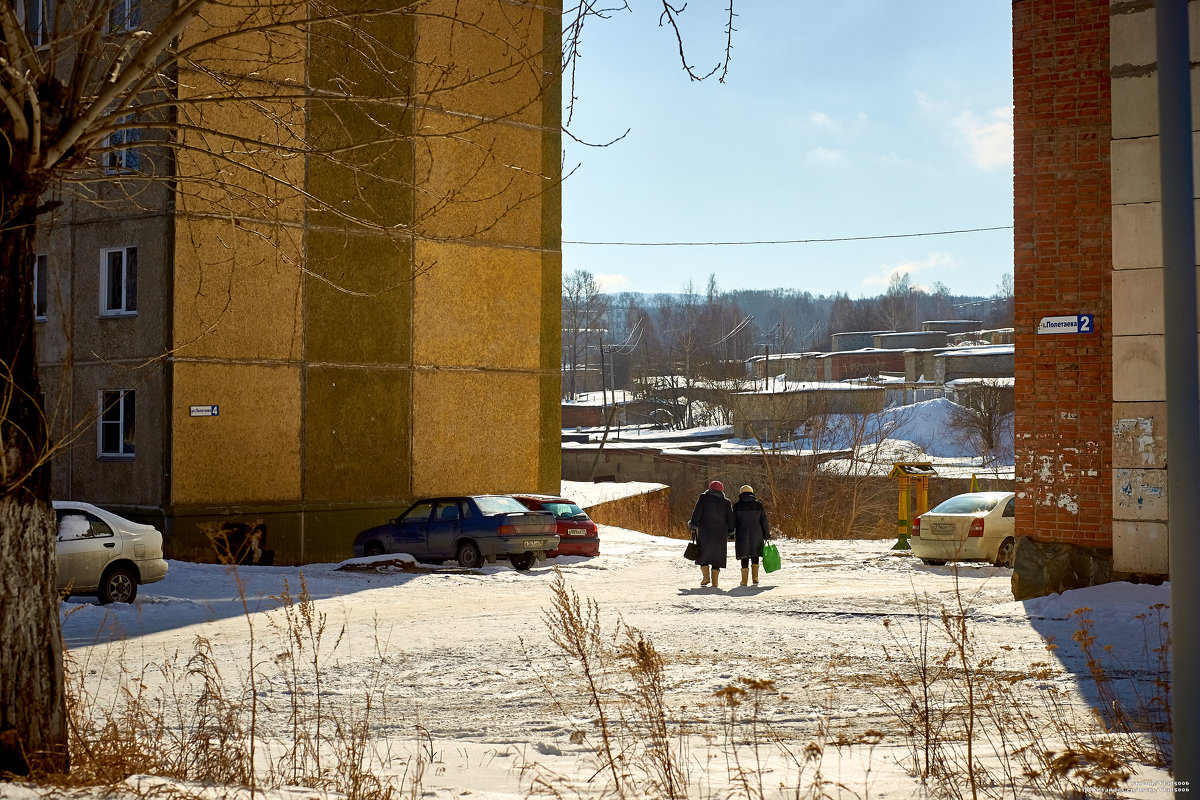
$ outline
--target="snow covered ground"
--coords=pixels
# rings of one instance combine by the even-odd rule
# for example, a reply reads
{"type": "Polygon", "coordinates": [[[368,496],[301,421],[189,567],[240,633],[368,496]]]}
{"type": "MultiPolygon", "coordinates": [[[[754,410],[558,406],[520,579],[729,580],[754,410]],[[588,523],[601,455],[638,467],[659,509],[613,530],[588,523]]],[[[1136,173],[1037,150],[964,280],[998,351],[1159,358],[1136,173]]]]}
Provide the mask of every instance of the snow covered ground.
{"type": "MultiPolygon", "coordinates": [[[[755,587],[740,587],[732,558],[718,589],[699,587],[699,570],[682,558],[683,542],[603,526],[599,558],[561,557],[522,573],[502,564],[477,570],[383,566],[348,571],[334,564],[236,569],[172,561],[166,581],[143,587],[134,606],[102,606],[73,600],[63,605],[63,629],[77,672],[103,708],[131,676],[152,690],[165,682],[148,664],[185,663],[199,636],[208,642],[226,680],[246,682],[253,639],[262,738],[285,737],[290,693],[272,664],[288,646],[287,625],[278,609],[284,589],[299,593],[301,575],[327,623],[320,698],[327,709],[358,709],[369,693],[379,714],[371,728],[389,759],[377,771],[391,774],[409,797],[509,800],[557,791],[564,797],[600,797],[607,777],[596,755],[601,745],[583,687],[551,640],[547,619],[557,569],[570,590],[596,602],[605,632],[622,622],[648,637],[665,659],[665,703],[686,726],[679,738],[692,799],[758,795],[735,778],[741,772],[762,777],[765,797],[811,796],[902,798],[928,797],[934,791],[911,776],[913,751],[904,735],[903,700],[896,676],[914,674],[903,645],[919,640],[922,620],[932,620],[931,651],[938,660],[950,645],[937,633],[939,608],[967,607],[972,664],[991,658],[981,686],[994,679],[1033,692],[1061,692],[1071,700],[1063,712],[1085,727],[1098,698],[1073,635],[1080,625],[1075,609],[1087,607],[1107,668],[1128,697],[1154,675],[1158,617],[1169,618],[1167,587],[1112,584],[1020,603],[1011,601],[1009,570],[976,564],[930,568],[881,541],[779,542],[784,567],[755,587]],[[774,681],[764,694],[758,752],[748,742],[748,727],[728,728],[718,692],[742,679],[774,681]]],[[[1142,766],[1120,797],[1160,797],[1167,772],[1142,766]]],[[[133,777],[117,797],[147,796],[162,788],[154,779],[133,777]]],[[[25,800],[45,796],[42,789],[0,783],[0,796],[25,800]]],[[[317,791],[274,789],[267,798],[318,797],[317,791]]],[[[229,786],[201,791],[206,797],[240,796],[229,786]]],[[[985,762],[1001,773],[1000,761],[988,755],[985,762]]]]}

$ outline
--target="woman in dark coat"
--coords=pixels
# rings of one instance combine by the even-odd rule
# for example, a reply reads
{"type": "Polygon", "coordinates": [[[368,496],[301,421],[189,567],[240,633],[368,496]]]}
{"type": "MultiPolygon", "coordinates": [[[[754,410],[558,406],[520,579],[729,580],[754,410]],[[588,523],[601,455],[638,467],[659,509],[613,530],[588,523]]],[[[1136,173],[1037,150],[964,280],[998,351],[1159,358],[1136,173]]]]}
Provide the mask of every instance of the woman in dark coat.
{"type": "Polygon", "coordinates": [[[727,558],[727,541],[735,526],[735,519],[731,503],[723,494],[723,484],[715,479],[710,483],[707,491],[700,495],[688,524],[693,531],[699,550],[696,562],[701,567],[702,577],[701,587],[709,585],[711,568],[711,584],[713,588],[719,588],[718,580],[719,570],[725,567],[727,558]]]}
{"type": "Polygon", "coordinates": [[[736,521],[735,557],[741,560],[741,586],[747,586],[749,568],[752,564],[754,586],[759,584],[759,556],[766,540],[770,538],[769,526],[763,505],[755,497],[753,487],[744,484],[739,491],[739,501],[732,506],[736,521]]]}

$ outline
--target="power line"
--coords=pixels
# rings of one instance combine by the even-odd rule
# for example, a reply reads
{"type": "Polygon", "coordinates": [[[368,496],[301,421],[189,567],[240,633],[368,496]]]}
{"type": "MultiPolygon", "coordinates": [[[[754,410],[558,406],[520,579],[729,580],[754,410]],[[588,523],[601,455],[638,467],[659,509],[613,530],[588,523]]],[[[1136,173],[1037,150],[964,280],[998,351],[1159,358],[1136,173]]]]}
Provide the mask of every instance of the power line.
{"type": "Polygon", "coordinates": [[[1013,225],[966,229],[897,234],[872,235],[848,237],[777,240],[684,242],[583,241],[579,240],[563,240],[561,244],[568,245],[646,247],[681,247],[779,245],[817,243],[829,243],[857,241],[894,239],[952,235],[1013,229],[1013,225]]]}

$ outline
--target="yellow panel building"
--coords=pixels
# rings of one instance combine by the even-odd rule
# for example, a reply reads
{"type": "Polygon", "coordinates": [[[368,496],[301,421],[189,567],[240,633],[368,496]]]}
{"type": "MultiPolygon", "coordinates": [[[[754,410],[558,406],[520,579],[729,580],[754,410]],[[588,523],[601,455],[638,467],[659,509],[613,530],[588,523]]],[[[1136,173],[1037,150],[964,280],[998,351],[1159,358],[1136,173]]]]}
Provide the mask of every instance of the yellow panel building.
{"type": "MultiPolygon", "coordinates": [[[[174,148],[157,147],[149,127],[125,163],[172,181],[149,180],[135,193],[126,179],[83,201],[69,197],[39,234],[47,294],[37,325],[45,401],[60,448],[52,464],[55,498],[85,500],[161,526],[170,558],[212,559],[210,532],[237,523],[263,526],[276,564],[344,559],[356,532],[392,517],[417,496],[489,492],[557,491],[559,481],[561,4],[478,0],[434,0],[356,28],[314,26],[304,40],[249,33],[203,49],[193,68],[181,65],[175,90],[185,99],[174,148]]],[[[193,24],[182,45],[204,32],[193,24]]]]}

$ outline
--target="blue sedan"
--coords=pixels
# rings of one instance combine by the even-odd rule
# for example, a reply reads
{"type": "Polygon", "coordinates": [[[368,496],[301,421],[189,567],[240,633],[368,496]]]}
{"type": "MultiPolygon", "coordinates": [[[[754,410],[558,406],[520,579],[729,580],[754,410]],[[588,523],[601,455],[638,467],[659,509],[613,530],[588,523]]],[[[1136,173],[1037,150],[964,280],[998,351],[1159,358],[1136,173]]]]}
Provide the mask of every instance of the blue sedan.
{"type": "Polygon", "coordinates": [[[356,557],[398,553],[406,553],[421,561],[439,563],[446,560],[456,560],[463,568],[474,568],[506,558],[516,570],[527,570],[559,545],[554,514],[542,511],[531,511],[512,497],[504,495],[478,495],[476,496],[430,498],[417,501],[398,517],[384,524],[361,532],[354,541],[353,552],[356,557]]]}

